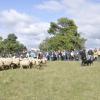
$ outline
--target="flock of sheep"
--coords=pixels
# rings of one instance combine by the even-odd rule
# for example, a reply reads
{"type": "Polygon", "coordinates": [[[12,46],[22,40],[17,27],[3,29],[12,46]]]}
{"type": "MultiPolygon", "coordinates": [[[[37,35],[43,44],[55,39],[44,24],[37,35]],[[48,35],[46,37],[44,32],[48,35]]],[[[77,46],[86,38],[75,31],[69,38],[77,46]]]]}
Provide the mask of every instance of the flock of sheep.
{"type": "Polygon", "coordinates": [[[11,69],[20,68],[36,68],[34,67],[39,68],[43,67],[42,66],[42,65],[46,65],[47,59],[45,58],[41,59],[27,58],[0,58],[0,71],[3,70],[11,69]]]}

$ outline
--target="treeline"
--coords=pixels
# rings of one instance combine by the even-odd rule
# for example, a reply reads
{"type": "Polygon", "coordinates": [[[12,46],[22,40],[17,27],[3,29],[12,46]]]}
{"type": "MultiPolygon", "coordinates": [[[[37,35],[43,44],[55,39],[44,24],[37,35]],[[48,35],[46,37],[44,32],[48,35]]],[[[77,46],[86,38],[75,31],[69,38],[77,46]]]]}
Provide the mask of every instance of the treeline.
{"type": "Polygon", "coordinates": [[[4,38],[0,37],[0,56],[6,56],[10,54],[12,54],[10,55],[14,54],[22,52],[24,52],[22,51],[27,49],[26,46],[25,46],[21,43],[18,41],[17,40],[17,36],[16,35],[12,33],[13,34],[9,34],[6,39],[2,39],[4,38]]]}

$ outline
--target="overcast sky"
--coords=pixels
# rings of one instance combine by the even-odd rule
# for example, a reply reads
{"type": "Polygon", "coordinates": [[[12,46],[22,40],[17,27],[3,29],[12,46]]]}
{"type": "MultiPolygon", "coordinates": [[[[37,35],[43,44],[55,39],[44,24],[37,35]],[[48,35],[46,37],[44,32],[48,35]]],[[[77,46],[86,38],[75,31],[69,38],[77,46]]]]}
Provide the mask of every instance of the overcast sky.
{"type": "Polygon", "coordinates": [[[1,0],[0,3],[0,36],[5,37],[10,33],[15,33],[17,36],[19,41],[20,41],[25,44],[28,48],[37,48],[40,42],[48,36],[47,30],[48,30],[50,22],[52,21],[56,21],[58,18],[65,17],[69,18],[74,20],[78,27],[78,31],[82,33],[80,34],[85,37],[87,39],[86,46],[88,48],[99,48],[100,46],[100,1],[98,0],[1,0]]]}

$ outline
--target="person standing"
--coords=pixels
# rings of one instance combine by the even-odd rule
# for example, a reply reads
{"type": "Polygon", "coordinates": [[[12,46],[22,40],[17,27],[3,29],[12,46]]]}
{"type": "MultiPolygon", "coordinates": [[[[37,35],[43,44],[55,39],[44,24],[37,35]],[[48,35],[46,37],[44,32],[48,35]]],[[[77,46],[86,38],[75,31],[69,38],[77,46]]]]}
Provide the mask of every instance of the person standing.
{"type": "Polygon", "coordinates": [[[98,57],[98,53],[96,47],[94,50],[94,60],[97,60],[98,57]]]}
{"type": "Polygon", "coordinates": [[[82,60],[81,65],[84,65],[86,60],[87,60],[86,55],[86,50],[84,49],[80,51],[80,55],[81,59],[82,60]]]}

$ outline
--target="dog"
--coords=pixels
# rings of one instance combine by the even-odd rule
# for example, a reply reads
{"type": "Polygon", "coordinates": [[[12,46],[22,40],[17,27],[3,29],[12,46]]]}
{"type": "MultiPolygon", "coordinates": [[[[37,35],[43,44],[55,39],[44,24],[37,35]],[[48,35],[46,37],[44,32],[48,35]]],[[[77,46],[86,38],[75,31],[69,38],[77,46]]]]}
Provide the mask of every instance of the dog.
{"type": "Polygon", "coordinates": [[[84,66],[89,66],[93,65],[94,59],[91,55],[90,57],[89,57],[82,59],[82,61],[81,65],[84,66]]]}

